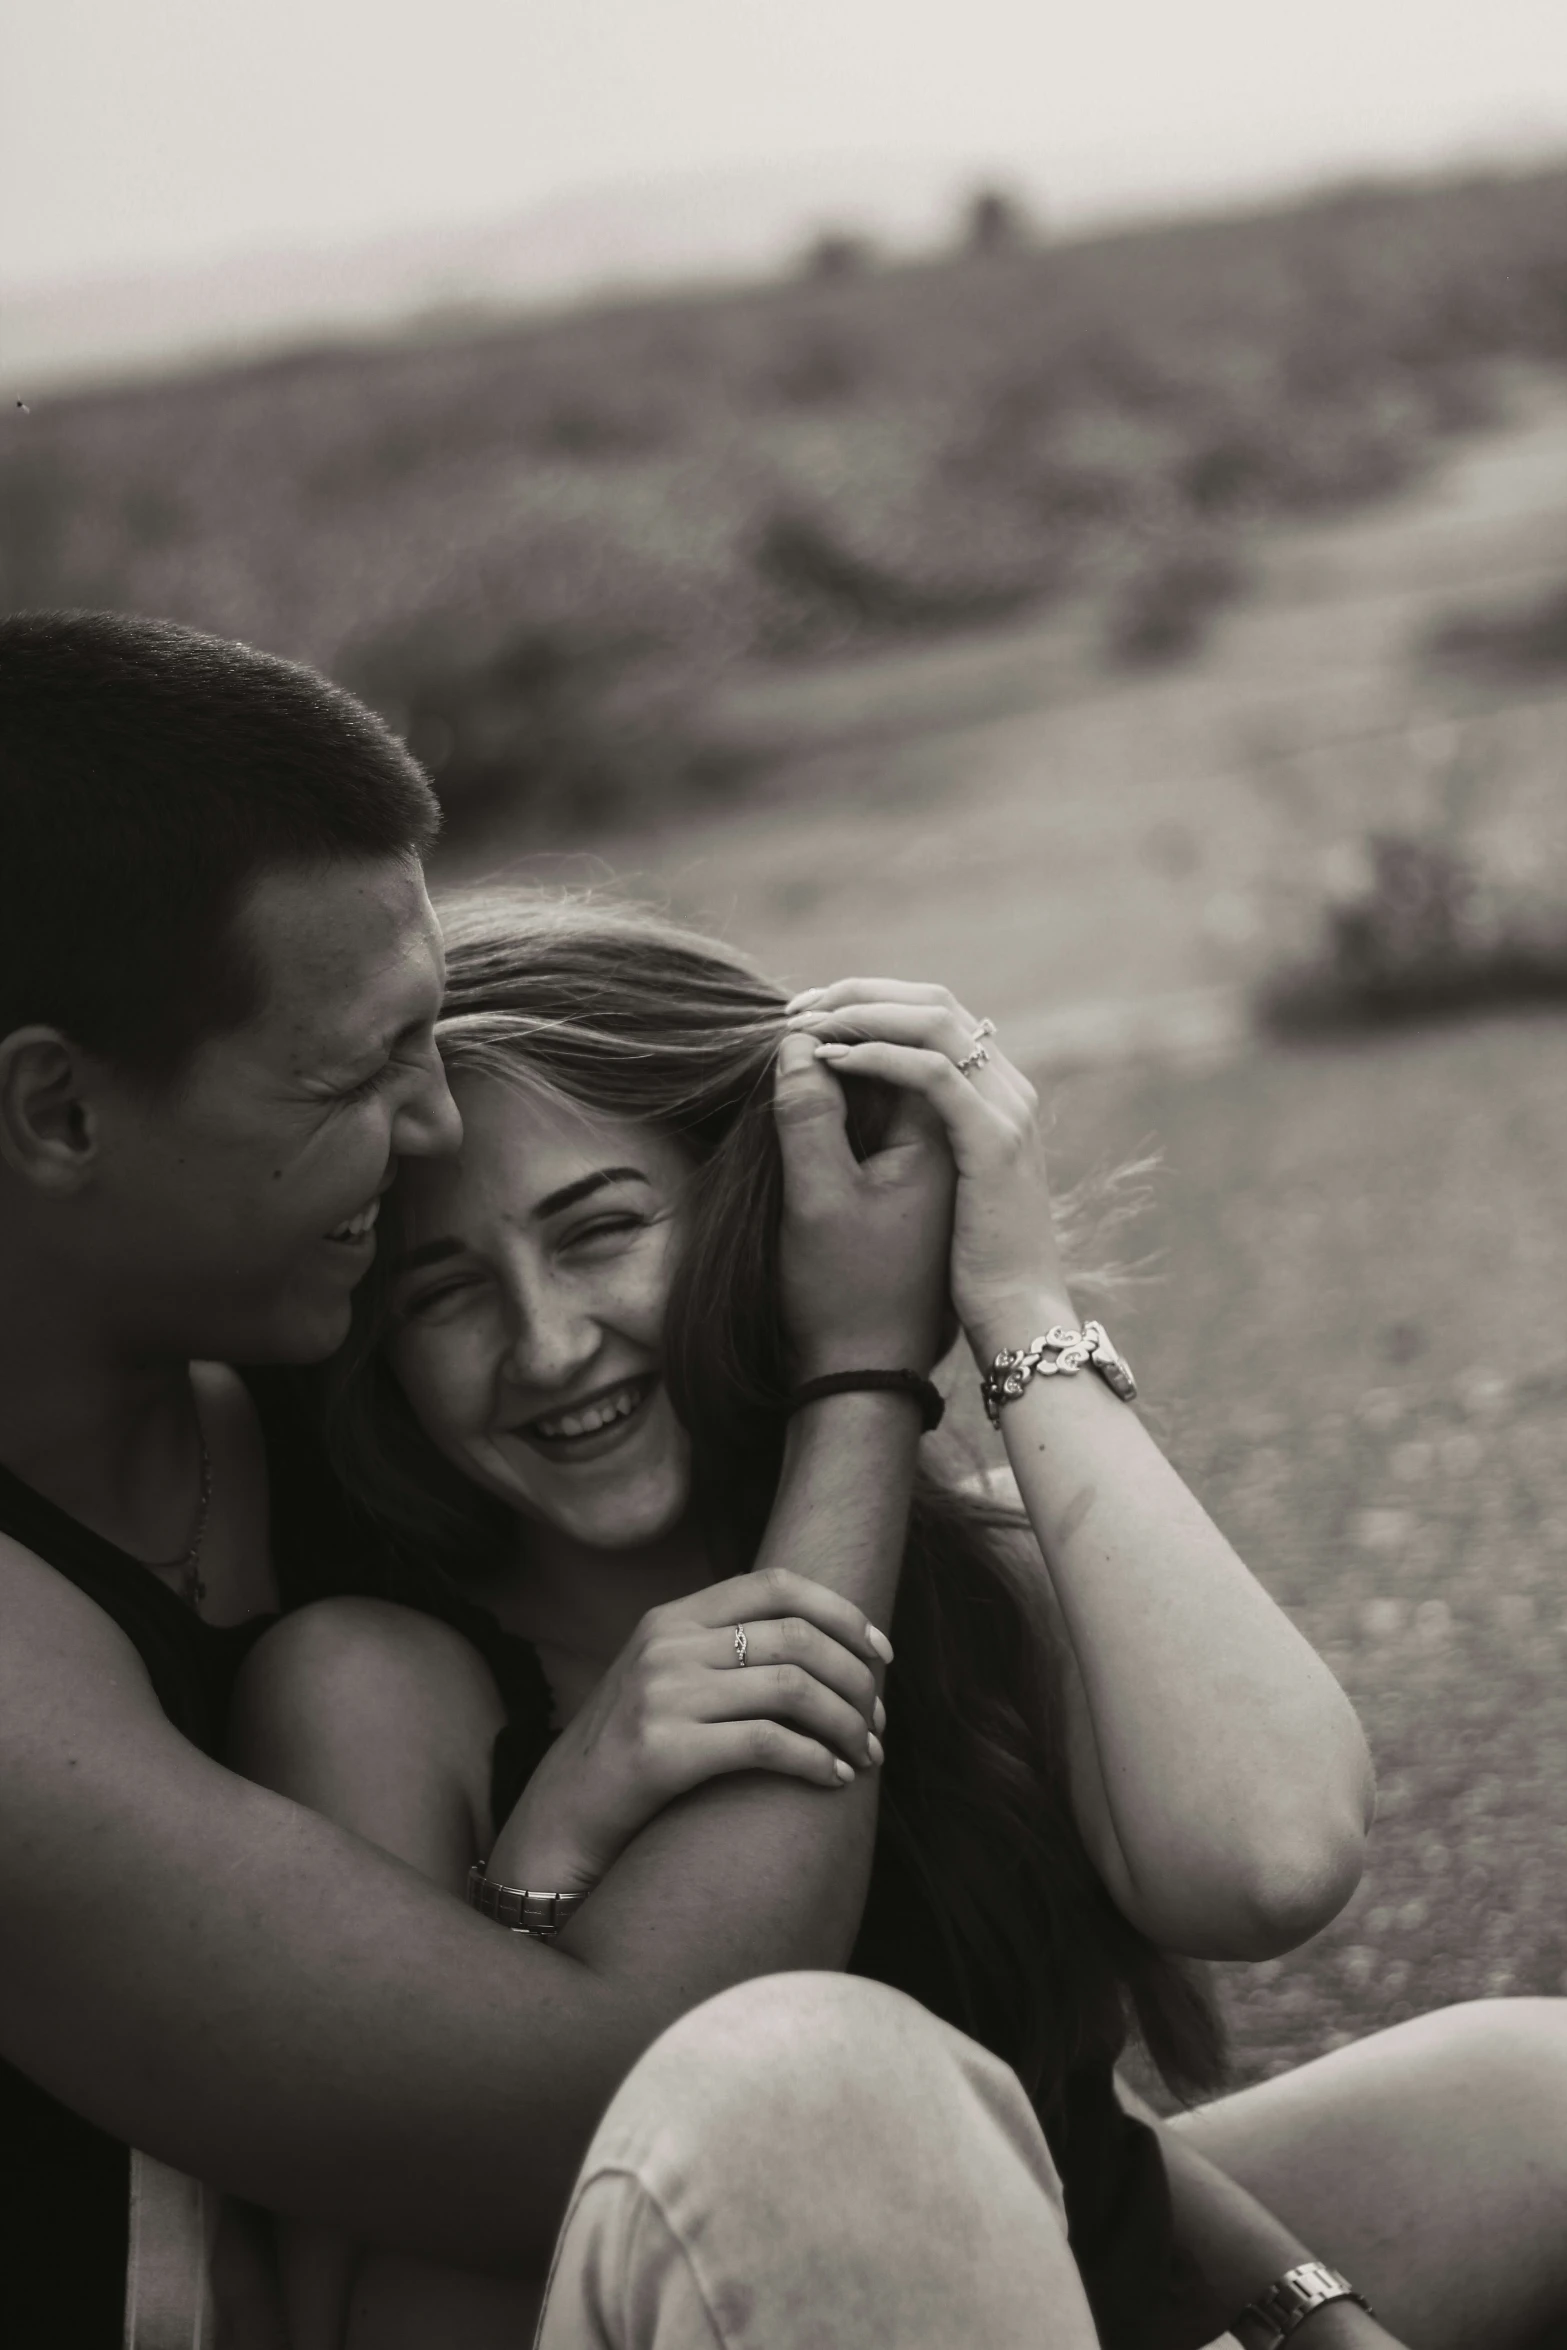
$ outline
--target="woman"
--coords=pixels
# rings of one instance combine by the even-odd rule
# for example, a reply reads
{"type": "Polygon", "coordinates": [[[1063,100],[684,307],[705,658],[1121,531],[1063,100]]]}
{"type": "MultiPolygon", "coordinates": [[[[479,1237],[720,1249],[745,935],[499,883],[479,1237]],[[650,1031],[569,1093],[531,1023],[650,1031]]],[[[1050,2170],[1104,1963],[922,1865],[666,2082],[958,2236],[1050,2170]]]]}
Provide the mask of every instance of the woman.
{"type": "MultiPolygon", "coordinates": [[[[317,1609],[298,1619],[241,1719],[242,1764],[458,1889],[476,1859],[494,1881],[586,1897],[656,1812],[714,1772],[763,1766],[834,1784],[885,1759],[877,1868],[852,1966],[906,1991],[1012,2065],[1031,2097],[1064,2179],[1072,2248],[1103,2343],[1195,2346],[1304,2255],[1299,2240],[1205,2163],[1200,2148],[1276,2158],[1266,2112],[1226,2135],[1221,2107],[1156,2145],[1117,2105],[1110,2076],[1130,2012],[1172,2086],[1211,2083],[1217,2054],[1206,2009],[1163,1953],[1258,1956],[1293,1945],[1335,1912],[1355,1882],[1369,1804],[1365,1748],[1336,1685],[1253,1581],[1113,1392],[1114,1356],[1053,1345],[992,1396],[1027,1521],[930,1477],[917,1493],[893,1634],[899,1659],[883,1701],[823,1622],[787,1622],[729,1579],[752,1560],[780,1464],[791,1388],[778,1308],[778,1162],[763,1079],[791,1027],[853,1086],[849,1115],[871,1139],[899,1088],[943,1122],[957,1163],[951,1298],[981,1367],[1075,1317],[1056,1249],[1031,1089],[941,990],[852,982],[791,1006],[727,952],[636,915],[521,899],[448,909],[450,987],[441,1044],[466,1125],[461,1165],[406,1178],[357,1342],[337,1367],[327,1417],[339,1471],[382,1526],[405,1579],[434,1563],[501,1629],[469,1622],[499,1673],[453,1666],[448,1635],[377,1611],[317,1609]]],[[[360,2268],[348,2337],[370,2346],[436,2336],[463,2284],[378,2257],[360,2268]]],[[[300,2338],[340,2339],[347,2299],[338,2251],[294,2244],[300,2338]]],[[[1312,2317],[1322,2344],[1391,2338],[1349,2300],[1312,2317]]],[[[518,2322],[504,2298],[484,2315],[469,2295],[463,2330],[518,2322]]]]}

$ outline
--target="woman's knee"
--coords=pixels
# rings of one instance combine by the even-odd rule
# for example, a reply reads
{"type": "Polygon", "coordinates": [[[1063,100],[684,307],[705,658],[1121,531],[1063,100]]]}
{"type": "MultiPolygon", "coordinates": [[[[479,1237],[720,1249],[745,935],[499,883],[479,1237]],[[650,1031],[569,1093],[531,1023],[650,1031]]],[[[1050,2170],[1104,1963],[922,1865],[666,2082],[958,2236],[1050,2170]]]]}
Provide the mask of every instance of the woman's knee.
{"type": "Polygon", "coordinates": [[[705,2158],[782,2175],[788,2167],[809,2166],[848,2177],[902,2173],[929,2191],[937,2180],[1006,2162],[1059,2209],[1060,2183],[1038,2123],[1015,2075],[1000,2061],[902,1993],[873,1981],[835,1973],[799,1972],[760,1978],[725,1990],[668,2028],[630,2075],[605,2125],[637,2136],[645,2120],[701,2143],[705,2158]]]}

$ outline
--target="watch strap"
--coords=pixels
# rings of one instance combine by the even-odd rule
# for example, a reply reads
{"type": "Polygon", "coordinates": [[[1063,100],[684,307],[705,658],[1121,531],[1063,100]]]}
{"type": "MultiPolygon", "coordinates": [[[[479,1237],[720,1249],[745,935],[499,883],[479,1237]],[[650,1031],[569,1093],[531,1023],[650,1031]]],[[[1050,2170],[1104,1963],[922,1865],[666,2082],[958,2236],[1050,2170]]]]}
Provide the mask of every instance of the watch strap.
{"type": "Polygon", "coordinates": [[[1317,2309],[1347,2299],[1369,2313],[1371,2305],[1340,2273],[1317,2261],[1306,2261],[1289,2270],[1230,2321],[1229,2331],[1242,2350],[1278,2350],[1317,2309]]]}
{"type": "Polygon", "coordinates": [[[476,1863],[470,1868],[466,1890],[467,1903],[485,1916],[506,1927],[545,1940],[553,1940],[588,1898],[587,1892],[569,1893],[533,1890],[496,1883],[487,1878],[484,1864],[476,1863]]]}

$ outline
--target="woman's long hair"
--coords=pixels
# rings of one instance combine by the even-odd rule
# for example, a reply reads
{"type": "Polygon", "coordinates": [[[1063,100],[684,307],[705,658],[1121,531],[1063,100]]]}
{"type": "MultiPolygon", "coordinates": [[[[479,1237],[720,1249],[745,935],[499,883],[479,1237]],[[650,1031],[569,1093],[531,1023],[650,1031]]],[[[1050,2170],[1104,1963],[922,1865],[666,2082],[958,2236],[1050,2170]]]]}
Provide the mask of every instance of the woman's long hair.
{"type": "MultiPolygon", "coordinates": [[[[1037,2102],[1047,2102],[1074,2061],[1119,2048],[1130,2019],[1169,2085],[1181,2094],[1212,2086],[1220,2068],[1219,2027],[1202,1989],[1120,1916],[1089,1862],[1069,1802],[1057,1636],[1027,1572],[1020,1517],[922,1469],[915,1485],[894,1633],[879,1835],[900,1861],[921,1912],[908,1933],[886,1937],[878,1972],[923,1991],[935,1936],[952,2020],[1011,2064],[1037,2102]]],[[[637,909],[580,896],[513,892],[456,896],[443,904],[449,983],[438,1039],[447,1067],[541,1086],[601,1114],[654,1127],[679,1141],[692,1162],[689,1238],[668,1305],[664,1367],[675,1409],[692,1438],[695,1494],[716,1573],[740,1572],[755,1557],[780,1475],[789,1381],[776,1275],[783,1176],[772,1111],[772,1066],[783,1029],[783,994],[729,949],[637,909]]],[[[403,1557],[434,1566],[468,1589],[516,1553],[516,1518],[447,1463],[419,1429],[385,1361],[383,1285],[372,1274],[356,1303],[355,1333],[326,1379],[326,1435],[339,1475],[403,1557]]],[[[850,1128],[857,1150],[874,1149],[892,1103],[886,1089],[850,1080],[850,1128]]]]}

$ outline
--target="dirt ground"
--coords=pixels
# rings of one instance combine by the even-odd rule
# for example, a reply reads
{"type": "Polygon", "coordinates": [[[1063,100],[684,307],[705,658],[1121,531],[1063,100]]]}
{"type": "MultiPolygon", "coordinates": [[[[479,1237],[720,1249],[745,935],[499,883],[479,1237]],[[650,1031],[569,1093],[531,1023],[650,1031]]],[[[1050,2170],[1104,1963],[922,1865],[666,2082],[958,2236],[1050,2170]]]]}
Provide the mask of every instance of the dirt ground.
{"type": "Polygon", "coordinates": [[[1381,1796],[1366,1878],[1341,1919],[1288,1959],[1225,1972],[1239,2078],[1255,2078],[1400,2018],[1459,1998],[1567,1991],[1567,1209],[1567,1022],[1540,1015],[1242,1059],[1204,1074],[1125,1070],[1068,1080],[1056,1101],[1064,1167],[1157,1141],[1165,1159],[1146,1229],[1160,1278],[1116,1311],[1156,1432],[1239,1550],[1333,1666],[1359,1708],[1376,1756],[1381,1796]]]}

